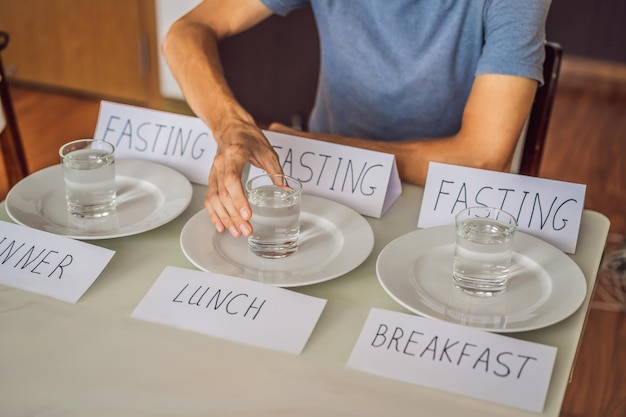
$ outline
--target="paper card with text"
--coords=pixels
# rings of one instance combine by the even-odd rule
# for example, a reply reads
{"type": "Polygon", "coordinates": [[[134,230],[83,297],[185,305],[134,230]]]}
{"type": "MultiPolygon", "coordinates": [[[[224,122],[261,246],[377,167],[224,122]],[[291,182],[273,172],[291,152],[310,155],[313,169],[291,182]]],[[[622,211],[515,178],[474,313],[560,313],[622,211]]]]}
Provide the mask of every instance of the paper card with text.
{"type": "Polygon", "coordinates": [[[543,410],[556,355],[556,348],[414,315],[372,308],[348,361],[349,367],[374,374],[419,385],[435,388],[479,399],[537,412],[543,410]]]}
{"type": "Polygon", "coordinates": [[[539,238],[568,253],[575,253],[583,210],[586,189],[585,185],[514,174],[430,162],[429,168],[417,226],[423,228],[454,223],[454,216],[463,208],[474,206],[487,206],[499,208],[512,214],[518,221],[518,230],[539,238]]]}
{"type": "Polygon", "coordinates": [[[35,293],[48,296],[71,303],[76,303],[97,278],[116,252],[69,238],[11,223],[0,221],[0,283],[35,293]]]}
{"type": "Polygon", "coordinates": [[[284,289],[241,278],[175,267],[167,267],[134,311],[132,317],[259,347],[291,353],[300,354],[309,338],[326,304],[326,300],[312,297],[284,289]]]}
{"type": "Polygon", "coordinates": [[[116,158],[129,158],[149,160],[171,167],[186,176],[189,181],[207,186],[209,173],[217,148],[211,131],[199,118],[128,105],[101,101],[98,119],[94,135],[95,139],[105,140],[114,144],[116,158]]]}
{"type": "MultiPolygon", "coordinates": [[[[305,193],[329,199],[349,207],[363,215],[380,218],[399,196],[402,190],[394,155],[269,131],[263,131],[279,156],[284,174],[298,178],[303,184],[303,189],[305,193]]],[[[264,172],[255,167],[250,167],[249,178],[264,172]]]]}

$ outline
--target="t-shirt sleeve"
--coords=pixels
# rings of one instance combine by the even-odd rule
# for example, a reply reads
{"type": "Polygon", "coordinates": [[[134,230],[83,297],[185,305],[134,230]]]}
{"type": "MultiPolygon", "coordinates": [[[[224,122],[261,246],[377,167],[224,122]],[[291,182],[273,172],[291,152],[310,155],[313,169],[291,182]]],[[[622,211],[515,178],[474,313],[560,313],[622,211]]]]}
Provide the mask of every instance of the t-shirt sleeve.
{"type": "Polygon", "coordinates": [[[537,80],[541,84],[543,84],[543,64],[545,57],[545,25],[551,0],[525,0],[521,2],[506,0],[493,0],[486,10],[484,34],[485,44],[476,71],[476,75],[493,73],[500,74],[521,76],[537,80]]]}
{"type": "Polygon", "coordinates": [[[303,6],[309,4],[309,0],[260,0],[267,8],[276,14],[283,16],[285,16],[293,10],[303,6]]]}

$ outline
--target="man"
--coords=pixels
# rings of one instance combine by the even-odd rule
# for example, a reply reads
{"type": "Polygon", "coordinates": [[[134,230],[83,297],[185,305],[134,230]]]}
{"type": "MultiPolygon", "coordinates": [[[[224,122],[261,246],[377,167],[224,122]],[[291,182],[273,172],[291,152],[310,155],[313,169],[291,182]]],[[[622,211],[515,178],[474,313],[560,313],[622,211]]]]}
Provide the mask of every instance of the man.
{"type": "Polygon", "coordinates": [[[164,55],[191,108],[212,129],[218,148],[210,174],[205,206],[212,222],[218,231],[228,230],[234,237],[251,234],[251,211],[242,188],[241,173],[248,161],[270,173],[282,172],[278,157],[250,115],[239,105],[229,89],[221,71],[217,46],[220,40],[250,28],[274,13],[284,14],[306,3],[311,3],[320,35],[321,65],[317,97],[309,122],[310,132],[297,132],[278,124],[270,125],[272,130],[395,154],[400,176],[405,181],[423,185],[429,161],[506,171],[510,165],[515,146],[530,110],[538,82],[542,83],[545,25],[551,0],[392,0],[205,0],[172,25],[163,43],[164,55]]]}

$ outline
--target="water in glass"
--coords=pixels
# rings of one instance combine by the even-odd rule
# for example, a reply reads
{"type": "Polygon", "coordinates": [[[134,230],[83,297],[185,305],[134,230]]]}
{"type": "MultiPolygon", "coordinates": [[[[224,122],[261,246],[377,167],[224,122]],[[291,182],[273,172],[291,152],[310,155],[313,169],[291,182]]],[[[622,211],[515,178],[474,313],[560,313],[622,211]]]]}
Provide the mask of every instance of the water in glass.
{"type": "Polygon", "coordinates": [[[66,199],[70,213],[80,217],[100,217],[108,215],[115,210],[116,189],[113,154],[104,150],[86,148],[76,150],[64,155],[62,161],[66,191],[66,199]]]}
{"type": "Polygon", "coordinates": [[[510,225],[491,218],[480,218],[470,217],[457,222],[455,254],[453,266],[453,275],[455,283],[458,287],[467,292],[478,295],[497,295],[505,290],[510,269],[512,253],[514,232],[515,228],[510,225]]]}
{"type": "Polygon", "coordinates": [[[281,188],[275,185],[265,185],[249,190],[248,199],[252,207],[253,214],[251,220],[253,232],[248,241],[250,250],[257,255],[269,258],[278,258],[288,256],[298,249],[300,205],[300,194],[290,189],[281,188]]]}

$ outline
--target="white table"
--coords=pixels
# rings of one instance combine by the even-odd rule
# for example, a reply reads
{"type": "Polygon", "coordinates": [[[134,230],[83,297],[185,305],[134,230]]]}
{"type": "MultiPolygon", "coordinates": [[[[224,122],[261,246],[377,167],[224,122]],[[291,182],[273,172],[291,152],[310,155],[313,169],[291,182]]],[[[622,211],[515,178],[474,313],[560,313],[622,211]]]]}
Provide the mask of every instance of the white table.
{"type": "MultiPolygon", "coordinates": [[[[537,414],[380,377],[350,369],[344,366],[371,307],[404,311],[379,285],[375,271],[376,258],[385,245],[400,235],[415,230],[423,188],[404,184],[402,196],[381,219],[368,218],[376,237],[375,249],[363,264],[347,275],[325,283],[294,289],[303,293],[327,299],[328,303],[302,355],[293,355],[256,348],[131,318],[131,313],[166,266],[176,266],[195,269],[182,253],[179,242],[180,231],[187,220],[201,209],[205,188],[194,185],[194,197],[190,206],[179,218],[155,230],[137,236],[90,242],[117,251],[112,261],[82,298],[75,305],[0,285],[0,415],[5,416],[134,416],[369,416],[425,415],[430,416],[533,416],[537,414]]],[[[565,320],[548,328],[512,335],[519,338],[557,347],[558,353],[543,416],[558,416],[574,363],[609,226],[608,218],[598,213],[586,210],[583,215],[578,248],[572,259],[581,267],[588,284],[588,293],[582,307],[565,320]]],[[[9,220],[3,203],[0,207],[0,220],[9,220]]]]}

